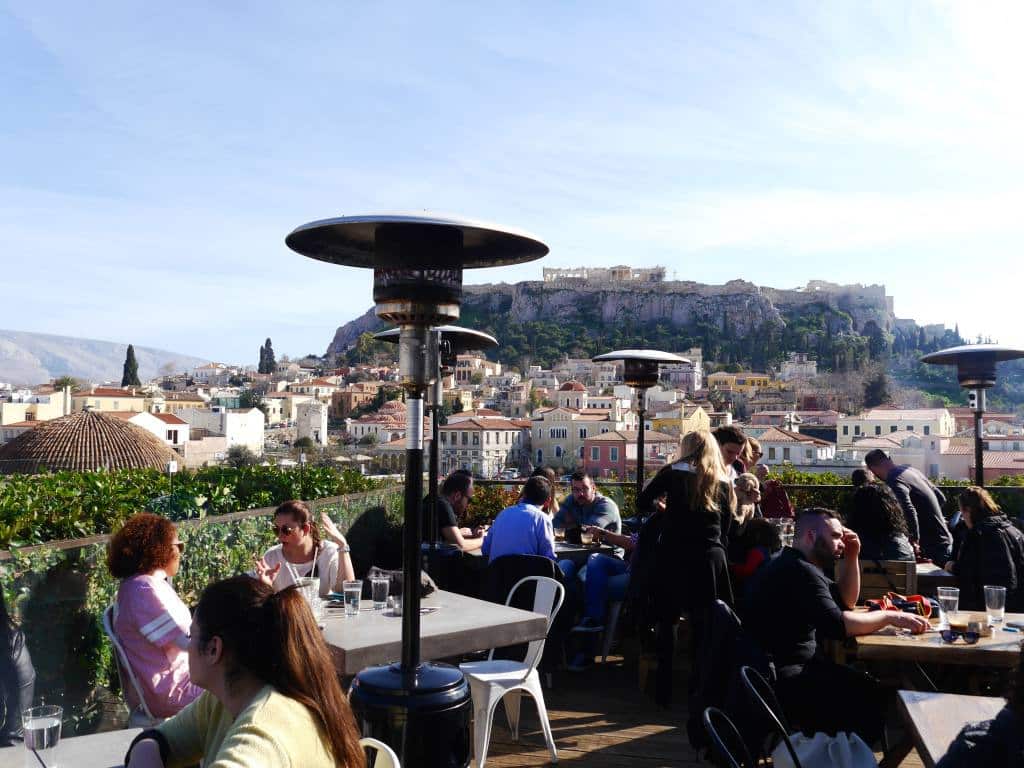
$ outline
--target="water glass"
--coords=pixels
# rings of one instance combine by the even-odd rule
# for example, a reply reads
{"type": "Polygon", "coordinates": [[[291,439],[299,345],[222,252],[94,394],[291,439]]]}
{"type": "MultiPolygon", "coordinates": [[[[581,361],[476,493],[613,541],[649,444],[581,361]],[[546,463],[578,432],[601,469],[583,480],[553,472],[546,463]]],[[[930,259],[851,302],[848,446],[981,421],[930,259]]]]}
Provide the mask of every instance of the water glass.
{"type": "Polygon", "coordinates": [[[356,616],[359,612],[362,589],[362,580],[343,581],[343,590],[346,616],[356,616]]]}
{"type": "Polygon", "coordinates": [[[24,733],[24,741],[26,748],[33,751],[44,765],[56,765],[56,749],[60,740],[63,711],[61,706],[51,705],[29,708],[23,711],[22,718],[24,733]]]}
{"type": "Polygon", "coordinates": [[[986,609],[988,620],[990,625],[1001,624],[1004,619],[1007,587],[987,585],[984,588],[984,594],[986,609]]]}
{"type": "Polygon", "coordinates": [[[390,579],[386,577],[375,577],[371,579],[371,592],[374,611],[383,611],[386,606],[389,591],[390,579]]]}
{"type": "Polygon", "coordinates": [[[562,527],[556,527],[553,529],[554,539],[557,542],[563,542],[565,539],[565,529],[562,527]]]}
{"type": "Polygon", "coordinates": [[[592,544],[593,540],[593,532],[588,528],[582,528],[580,534],[580,541],[583,546],[588,546],[592,544]]]}
{"type": "Polygon", "coordinates": [[[941,620],[944,626],[948,626],[950,617],[958,612],[959,600],[959,588],[955,587],[938,587],[937,591],[938,595],[938,599],[942,614],[941,620]]]}

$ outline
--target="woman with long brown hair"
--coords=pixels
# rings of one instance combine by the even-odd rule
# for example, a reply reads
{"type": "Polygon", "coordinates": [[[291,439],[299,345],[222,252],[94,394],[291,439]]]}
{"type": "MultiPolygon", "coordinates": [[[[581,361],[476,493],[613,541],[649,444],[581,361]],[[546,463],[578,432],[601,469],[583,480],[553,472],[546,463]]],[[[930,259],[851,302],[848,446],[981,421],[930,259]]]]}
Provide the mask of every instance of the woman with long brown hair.
{"type": "Polygon", "coordinates": [[[329,650],[306,602],[295,587],[276,592],[268,585],[248,576],[239,576],[213,584],[203,592],[193,618],[188,653],[193,680],[206,690],[193,704],[157,728],[145,731],[134,740],[125,761],[128,768],[170,768],[195,764],[201,760],[205,768],[226,768],[230,766],[260,766],[264,768],[364,768],[365,762],[354,717],[338,680],[329,650]]]}
{"type": "Polygon", "coordinates": [[[960,608],[968,610],[985,610],[984,585],[1003,586],[1007,588],[1005,610],[1016,613],[1024,611],[1024,536],[1003,513],[988,491],[978,486],[969,486],[960,495],[960,511],[967,530],[958,551],[957,559],[946,564],[946,569],[959,578],[960,608]]]}
{"type": "Polygon", "coordinates": [[[273,520],[273,529],[279,543],[267,551],[257,565],[257,576],[269,578],[277,591],[297,583],[298,578],[311,577],[320,579],[320,597],[327,597],[332,590],[341,592],[342,582],[355,579],[349,546],[345,538],[326,514],[320,518],[331,541],[322,540],[306,502],[290,499],[276,508],[273,520]]]}

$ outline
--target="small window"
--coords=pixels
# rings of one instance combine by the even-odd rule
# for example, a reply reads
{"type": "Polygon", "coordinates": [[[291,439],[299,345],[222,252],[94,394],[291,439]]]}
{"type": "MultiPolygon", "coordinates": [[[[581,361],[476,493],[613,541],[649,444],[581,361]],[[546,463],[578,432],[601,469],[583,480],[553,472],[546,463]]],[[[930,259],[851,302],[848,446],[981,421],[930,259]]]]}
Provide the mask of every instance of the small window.
{"type": "Polygon", "coordinates": [[[930,425],[925,425],[923,428],[923,432],[926,436],[930,434],[930,425]]]}
{"type": "Polygon", "coordinates": [[[854,430],[854,434],[856,435],[860,435],[861,433],[861,429],[860,425],[855,425],[854,430]]]}
{"type": "Polygon", "coordinates": [[[596,446],[591,446],[591,461],[596,462],[600,460],[600,448],[596,446]]]}
{"type": "Polygon", "coordinates": [[[880,435],[881,433],[881,427],[880,425],[876,425],[874,429],[875,436],[876,435],[880,435]]]}
{"type": "Polygon", "coordinates": [[[915,428],[914,427],[913,425],[907,425],[906,430],[906,431],[911,432],[913,432],[915,428]]]}
{"type": "Polygon", "coordinates": [[[579,428],[579,437],[580,439],[584,439],[588,436],[586,428],[579,428]]]}
{"type": "Polygon", "coordinates": [[[563,455],[563,451],[561,446],[556,446],[555,449],[555,458],[559,458],[563,455]]]}
{"type": "Polygon", "coordinates": [[[776,460],[776,449],[773,445],[768,448],[768,460],[776,460]]]}
{"type": "Polygon", "coordinates": [[[891,425],[890,430],[891,433],[894,433],[898,431],[898,426],[896,425],[891,425]]]}
{"type": "Polygon", "coordinates": [[[783,450],[783,460],[790,460],[791,456],[790,455],[790,448],[788,447],[784,447],[783,450]]]}
{"type": "Polygon", "coordinates": [[[842,430],[842,434],[847,437],[849,433],[849,429],[848,425],[843,425],[842,430]]]}
{"type": "Polygon", "coordinates": [[[813,449],[806,449],[805,452],[805,458],[808,459],[813,459],[813,449]]]}
{"type": "Polygon", "coordinates": [[[609,448],[609,458],[611,462],[617,462],[619,458],[618,452],[618,447],[613,446],[609,448]]]}

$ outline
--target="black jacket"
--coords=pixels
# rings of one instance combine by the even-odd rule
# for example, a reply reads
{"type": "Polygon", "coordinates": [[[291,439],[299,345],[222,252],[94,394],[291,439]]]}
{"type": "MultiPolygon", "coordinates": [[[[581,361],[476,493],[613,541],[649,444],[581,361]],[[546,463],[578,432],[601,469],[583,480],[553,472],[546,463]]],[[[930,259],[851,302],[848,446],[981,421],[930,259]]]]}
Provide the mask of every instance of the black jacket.
{"type": "Polygon", "coordinates": [[[984,585],[1006,586],[1007,590],[1006,611],[1016,613],[1024,612],[1024,535],[1002,514],[981,521],[966,533],[953,572],[959,578],[961,609],[981,611],[985,610],[984,585]]]}
{"type": "Polygon", "coordinates": [[[902,466],[891,470],[886,482],[895,495],[905,515],[910,541],[919,541],[922,553],[942,567],[950,557],[952,537],[942,511],[945,495],[920,472],[910,466],[902,466]]]}
{"type": "Polygon", "coordinates": [[[995,719],[965,726],[950,746],[948,752],[937,764],[937,768],[1024,768],[1024,729],[1015,712],[1004,706],[995,719]]]}

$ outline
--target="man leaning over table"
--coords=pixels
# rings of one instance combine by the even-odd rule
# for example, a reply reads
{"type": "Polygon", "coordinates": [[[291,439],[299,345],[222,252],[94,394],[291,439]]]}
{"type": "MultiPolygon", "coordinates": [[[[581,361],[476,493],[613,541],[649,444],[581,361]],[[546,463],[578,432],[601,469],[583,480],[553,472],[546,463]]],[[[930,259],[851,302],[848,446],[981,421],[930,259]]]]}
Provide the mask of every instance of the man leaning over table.
{"type": "Polygon", "coordinates": [[[552,486],[545,477],[533,476],[526,481],[518,503],[501,511],[484,537],[481,553],[491,562],[504,555],[536,555],[555,560],[553,530],[550,517],[542,510],[552,491],[552,486]]]}
{"type": "MultiPolygon", "coordinates": [[[[571,476],[571,492],[562,503],[554,517],[552,524],[554,528],[571,529],[586,526],[607,530],[615,534],[621,534],[621,515],[615,502],[597,491],[594,481],[585,471],[577,470],[571,476]]],[[[557,563],[568,581],[577,571],[575,563],[569,559],[563,559],[557,563]]],[[[614,553],[620,557],[623,549],[617,548],[614,553]]]]}
{"type": "Polygon", "coordinates": [[[890,694],[877,680],[850,667],[825,660],[817,652],[820,639],[842,640],[850,636],[867,635],[889,625],[918,634],[930,627],[926,618],[897,611],[853,612],[860,591],[859,540],[854,532],[842,526],[834,511],[819,507],[802,510],[797,516],[794,543],[759,571],[751,582],[742,607],[743,627],[775,663],[777,679],[775,689],[784,712],[804,731],[855,731],[871,746],[881,737],[890,694]],[[835,582],[825,575],[824,567],[837,561],[835,582]]]}

